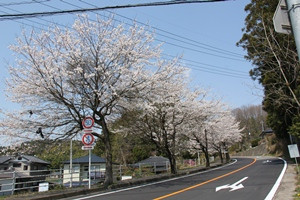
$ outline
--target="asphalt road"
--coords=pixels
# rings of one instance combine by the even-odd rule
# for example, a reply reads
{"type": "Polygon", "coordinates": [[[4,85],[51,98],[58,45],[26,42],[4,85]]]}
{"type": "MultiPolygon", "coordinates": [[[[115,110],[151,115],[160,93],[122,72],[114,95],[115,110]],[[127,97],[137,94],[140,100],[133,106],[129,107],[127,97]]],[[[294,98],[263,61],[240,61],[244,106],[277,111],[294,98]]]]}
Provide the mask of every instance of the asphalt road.
{"type": "Polygon", "coordinates": [[[72,199],[81,200],[85,199],[94,200],[147,200],[149,199],[160,200],[164,199],[169,200],[197,200],[201,199],[206,200],[256,200],[271,199],[275,192],[273,188],[285,165],[283,160],[274,158],[270,159],[263,159],[259,160],[248,158],[237,158],[236,161],[232,164],[211,170],[191,175],[149,184],[123,189],[84,196],[72,197],[72,199]]]}

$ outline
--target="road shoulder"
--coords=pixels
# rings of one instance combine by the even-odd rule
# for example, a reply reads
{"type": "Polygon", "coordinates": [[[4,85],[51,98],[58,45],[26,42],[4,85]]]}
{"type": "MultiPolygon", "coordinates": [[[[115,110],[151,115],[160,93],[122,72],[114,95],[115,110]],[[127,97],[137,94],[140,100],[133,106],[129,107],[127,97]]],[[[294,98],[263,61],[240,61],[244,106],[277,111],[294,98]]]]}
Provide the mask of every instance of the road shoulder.
{"type": "Polygon", "coordinates": [[[294,199],[293,196],[295,194],[296,182],[296,177],[297,175],[295,169],[296,165],[294,164],[288,164],[287,168],[282,180],[278,189],[274,196],[273,200],[292,200],[294,199]]]}

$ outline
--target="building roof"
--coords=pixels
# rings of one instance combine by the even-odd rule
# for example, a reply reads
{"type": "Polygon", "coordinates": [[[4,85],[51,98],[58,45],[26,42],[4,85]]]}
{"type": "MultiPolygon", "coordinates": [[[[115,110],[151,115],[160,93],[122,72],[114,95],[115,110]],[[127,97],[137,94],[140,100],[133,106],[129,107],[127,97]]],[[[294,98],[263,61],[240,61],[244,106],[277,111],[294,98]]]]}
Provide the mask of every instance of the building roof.
{"type": "Polygon", "coordinates": [[[166,166],[166,163],[169,163],[169,159],[166,158],[161,156],[152,156],[144,160],[137,162],[135,165],[143,164],[148,165],[154,165],[154,162],[156,166],[166,166]]]}
{"type": "Polygon", "coordinates": [[[15,156],[0,156],[0,164],[2,164],[6,162],[24,162],[35,163],[46,164],[46,165],[50,164],[49,162],[45,161],[34,156],[24,155],[19,155],[15,156]]]}
{"type": "Polygon", "coordinates": [[[270,128],[267,129],[263,131],[262,132],[259,136],[262,137],[266,136],[264,135],[269,135],[274,133],[274,131],[270,128]]]}
{"type": "Polygon", "coordinates": [[[47,164],[51,164],[48,162],[43,160],[38,158],[39,157],[24,155],[21,156],[31,162],[36,163],[47,164]]]}
{"type": "Polygon", "coordinates": [[[6,162],[11,159],[13,158],[10,156],[0,156],[0,164],[2,164],[6,162]]]}
{"type": "MultiPolygon", "coordinates": [[[[78,164],[89,163],[89,155],[88,155],[78,158],[72,160],[73,165],[74,164],[78,164]]],[[[100,157],[93,154],[91,156],[91,163],[106,163],[106,160],[105,159],[100,157]]],[[[66,161],[64,161],[63,164],[69,164],[70,162],[70,160],[66,161]]]]}

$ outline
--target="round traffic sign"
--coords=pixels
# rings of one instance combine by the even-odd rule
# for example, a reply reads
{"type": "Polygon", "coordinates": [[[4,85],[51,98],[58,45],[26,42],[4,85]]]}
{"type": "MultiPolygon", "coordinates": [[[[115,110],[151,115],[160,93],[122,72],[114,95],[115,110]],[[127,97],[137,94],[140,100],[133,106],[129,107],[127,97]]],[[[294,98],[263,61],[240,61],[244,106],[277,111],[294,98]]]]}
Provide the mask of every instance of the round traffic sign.
{"type": "Polygon", "coordinates": [[[94,119],[91,117],[85,117],[82,122],[82,124],[85,129],[89,129],[93,127],[94,123],[94,119]]]}
{"type": "Polygon", "coordinates": [[[91,145],[94,143],[94,136],[90,133],[85,133],[82,137],[82,141],[84,145],[90,146],[91,145]]]}

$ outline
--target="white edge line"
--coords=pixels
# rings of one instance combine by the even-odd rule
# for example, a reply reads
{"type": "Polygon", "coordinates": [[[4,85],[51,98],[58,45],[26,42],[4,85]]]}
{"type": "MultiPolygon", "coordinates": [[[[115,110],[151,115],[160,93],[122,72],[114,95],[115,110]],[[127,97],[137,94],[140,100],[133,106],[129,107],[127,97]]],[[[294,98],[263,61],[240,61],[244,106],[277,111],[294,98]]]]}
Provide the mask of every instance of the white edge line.
{"type": "Polygon", "coordinates": [[[101,196],[109,195],[110,194],[117,193],[125,191],[131,190],[148,186],[158,184],[175,180],[184,178],[201,174],[209,172],[229,166],[235,164],[237,161],[237,159],[233,159],[234,161],[234,162],[227,164],[223,166],[218,167],[203,171],[187,175],[178,177],[165,180],[152,183],[136,186],[127,188],[114,191],[97,194],[85,197],[78,198],[72,200],[82,200],[96,197],[101,196]]]}
{"type": "Polygon", "coordinates": [[[284,162],[284,166],[277,180],[273,186],[271,190],[265,199],[266,200],[272,200],[279,186],[284,175],[287,168],[287,163],[284,159],[280,158],[278,159],[280,159],[284,162]]]}

